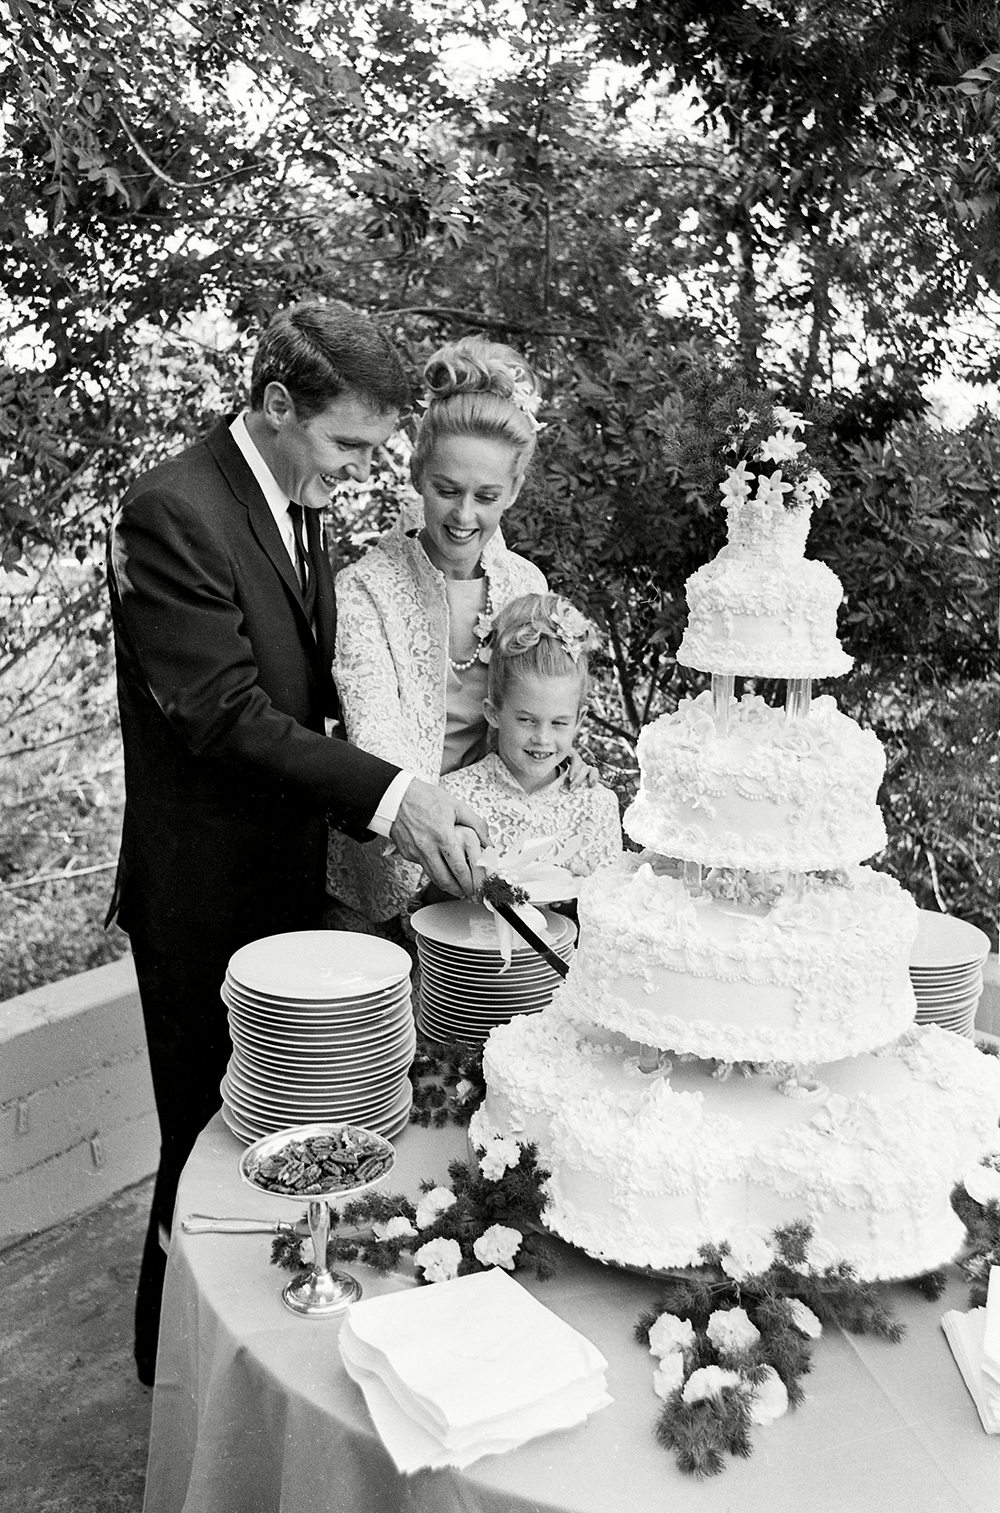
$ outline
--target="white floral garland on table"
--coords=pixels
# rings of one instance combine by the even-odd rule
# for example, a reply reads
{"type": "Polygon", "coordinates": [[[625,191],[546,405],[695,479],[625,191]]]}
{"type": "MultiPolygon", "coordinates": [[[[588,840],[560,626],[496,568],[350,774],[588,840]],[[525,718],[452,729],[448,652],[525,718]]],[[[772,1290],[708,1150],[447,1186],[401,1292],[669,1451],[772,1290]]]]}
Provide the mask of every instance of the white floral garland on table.
{"type": "MultiPolygon", "coordinates": [[[[738,1250],[728,1244],[702,1248],[703,1267],[666,1275],[656,1304],[639,1318],[634,1334],[656,1359],[651,1388],[663,1403],[654,1434],[686,1473],[704,1477],[724,1470],[726,1454],[752,1454],[751,1429],[769,1425],[804,1398],[799,1379],[811,1369],[811,1349],[827,1322],[896,1342],[904,1334],[876,1284],[861,1283],[847,1264],[812,1270],[806,1264],[811,1228],[802,1222],[765,1236],[752,1236],[738,1250]]],[[[542,1227],[549,1173],[538,1165],[536,1148],[511,1136],[493,1136],[478,1146],[478,1169],[457,1160],[449,1166],[450,1187],[424,1181],[417,1204],[402,1194],[368,1194],[332,1212],[327,1264],[358,1260],[377,1271],[394,1272],[407,1253],[420,1282],[430,1284],[491,1267],[531,1271],[542,1280],[556,1273],[556,1246],[542,1227]]],[[[272,1262],[295,1272],[314,1264],[312,1242],[292,1232],[272,1241],[272,1262]]],[[[940,1296],[944,1275],[934,1272],[912,1283],[929,1298],[940,1296]]],[[[1000,1187],[1000,1155],[981,1180],[990,1188],[1000,1187]]],[[[1000,1248],[1000,1198],[986,1205],[996,1224],[994,1240],[1000,1248]]]]}

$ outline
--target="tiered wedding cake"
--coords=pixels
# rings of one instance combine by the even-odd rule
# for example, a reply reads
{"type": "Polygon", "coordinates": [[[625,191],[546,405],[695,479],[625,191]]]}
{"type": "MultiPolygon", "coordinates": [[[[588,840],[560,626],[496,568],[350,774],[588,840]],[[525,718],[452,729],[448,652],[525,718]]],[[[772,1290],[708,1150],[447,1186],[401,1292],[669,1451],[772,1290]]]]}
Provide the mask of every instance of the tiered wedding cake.
{"type": "Polygon", "coordinates": [[[811,678],[843,674],[851,665],[835,634],[841,585],[826,565],[803,558],[811,511],[827,490],[824,479],[798,465],[800,418],[775,407],[773,432],[753,454],[759,465],[730,467],[725,486],[729,544],[687,582],[689,621],[678,660],[712,675],[712,689],[644,729],[639,742],[641,789],[625,818],[626,831],[646,849],[588,880],[580,896],[580,946],[567,983],[547,1010],[492,1031],[484,1056],[487,1095],[470,1132],[477,1145],[507,1134],[536,1143],[551,1176],[548,1222],[558,1234],[604,1260],[656,1269],[697,1264],[703,1244],[727,1246],[737,1269],[764,1269],[773,1230],[802,1220],[813,1230],[808,1259],[816,1267],[846,1261],[865,1279],[915,1275],[953,1257],[964,1233],[948,1202],[952,1185],[984,1148],[995,1146],[1000,1099],[1000,1064],[954,1033],[916,1028],[907,961],[918,923],[914,901],[892,879],[859,864],[886,843],[876,797],[885,764],[879,741],[839,712],[832,698],[811,699],[811,678]],[[787,678],[786,707],[773,709],[753,693],[735,697],[734,676],[787,678]]]}

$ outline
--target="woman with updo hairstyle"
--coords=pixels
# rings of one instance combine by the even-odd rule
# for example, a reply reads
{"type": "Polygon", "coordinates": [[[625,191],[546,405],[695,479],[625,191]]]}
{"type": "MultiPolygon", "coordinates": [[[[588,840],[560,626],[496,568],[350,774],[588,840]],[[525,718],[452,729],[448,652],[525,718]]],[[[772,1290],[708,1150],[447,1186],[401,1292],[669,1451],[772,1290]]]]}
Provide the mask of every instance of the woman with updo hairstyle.
{"type": "MultiPolygon", "coordinates": [[[[541,570],[506,547],[500,527],[502,516],[518,496],[534,453],[539,425],[534,415],[541,397],[534,374],[513,348],[466,337],[437,351],[424,367],[424,404],[411,459],[411,478],[420,498],[361,560],[343,570],[336,579],[338,623],[334,669],[348,741],[429,782],[478,760],[487,750],[488,724],[483,710],[488,669],[482,647],[495,615],[513,597],[547,589],[541,570]]],[[[330,920],[355,929],[396,919],[414,898],[421,883],[420,867],[385,854],[384,842],[357,843],[337,833],[331,836],[327,891],[337,903],[330,920]]]]}
{"type": "Polygon", "coordinates": [[[577,876],[586,876],[620,858],[622,843],[619,807],[615,793],[602,785],[570,784],[567,763],[585,715],[589,678],[588,655],[600,645],[596,627],[566,600],[552,593],[530,593],[510,601],[495,618],[489,642],[488,686],[485,713],[493,732],[495,752],[442,778],[442,787],[469,803],[490,826],[491,842],[503,853],[527,839],[557,838],[561,846],[573,839],[578,844],[564,864],[577,876]]]}

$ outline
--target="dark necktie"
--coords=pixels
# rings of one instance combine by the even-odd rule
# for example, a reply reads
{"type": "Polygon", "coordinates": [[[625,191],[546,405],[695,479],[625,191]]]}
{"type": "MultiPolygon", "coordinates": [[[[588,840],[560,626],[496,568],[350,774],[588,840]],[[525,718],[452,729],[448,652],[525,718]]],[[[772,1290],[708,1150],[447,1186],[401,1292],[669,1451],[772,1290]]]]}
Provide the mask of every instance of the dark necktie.
{"type": "Polygon", "coordinates": [[[305,539],[302,506],[296,502],[290,502],[288,511],[293,527],[296,566],[305,609],[309,622],[313,623],[315,615],[316,593],[316,576],[305,539]]]}

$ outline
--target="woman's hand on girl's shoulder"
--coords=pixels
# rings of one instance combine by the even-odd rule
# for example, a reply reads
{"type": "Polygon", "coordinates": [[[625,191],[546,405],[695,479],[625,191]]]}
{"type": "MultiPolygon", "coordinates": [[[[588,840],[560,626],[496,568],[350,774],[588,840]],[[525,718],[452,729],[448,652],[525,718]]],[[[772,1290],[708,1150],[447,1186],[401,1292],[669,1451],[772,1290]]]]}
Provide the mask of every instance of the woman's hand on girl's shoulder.
{"type": "Polygon", "coordinates": [[[575,790],[583,788],[593,788],[601,785],[601,776],[597,767],[588,763],[578,751],[574,748],[570,755],[562,764],[562,769],[567,777],[567,785],[570,790],[575,790]]]}

